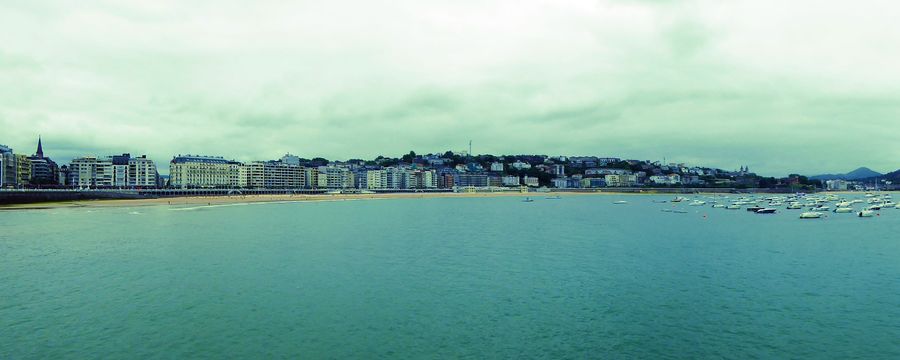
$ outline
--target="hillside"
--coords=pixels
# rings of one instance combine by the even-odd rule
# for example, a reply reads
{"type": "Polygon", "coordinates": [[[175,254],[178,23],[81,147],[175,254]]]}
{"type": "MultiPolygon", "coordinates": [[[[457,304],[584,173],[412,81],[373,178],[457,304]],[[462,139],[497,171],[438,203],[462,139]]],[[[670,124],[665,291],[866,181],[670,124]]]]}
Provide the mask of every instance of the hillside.
{"type": "Polygon", "coordinates": [[[826,174],[818,175],[810,177],[810,179],[817,180],[823,180],[821,181],[838,179],[845,180],[857,180],[871,178],[881,176],[883,175],[866,167],[861,167],[857,169],[847,173],[841,174],[826,174]]]}

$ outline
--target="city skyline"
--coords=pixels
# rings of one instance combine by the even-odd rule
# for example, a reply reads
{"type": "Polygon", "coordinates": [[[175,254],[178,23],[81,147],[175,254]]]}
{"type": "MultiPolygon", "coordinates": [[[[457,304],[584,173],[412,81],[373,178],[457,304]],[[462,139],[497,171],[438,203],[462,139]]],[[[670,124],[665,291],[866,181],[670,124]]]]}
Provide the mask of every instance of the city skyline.
{"type": "Polygon", "coordinates": [[[4,143],[20,152],[32,153],[37,134],[43,135],[48,154],[62,162],[87,154],[144,153],[161,163],[177,153],[233,155],[239,161],[274,158],[288,152],[334,159],[398,156],[410,150],[432,152],[463,149],[471,138],[478,153],[617,156],[645,160],[669,160],[727,169],[747,165],[764,175],[842,173],[864,165],[883,173],[900,168],[900,130],[895,126],[900,110],[900,74],[889,67],[900,59],[900,30],[893,23],[900,13],[900,6],[890,2],[843,3],[750,1],[616,1],[566,2],[340,2],[293,4],[257,2],[250,6],[216,2],[120,4],[87,1],[76,4],[37,2],[9,4],[0,17],[0,122],[4,143]]]}

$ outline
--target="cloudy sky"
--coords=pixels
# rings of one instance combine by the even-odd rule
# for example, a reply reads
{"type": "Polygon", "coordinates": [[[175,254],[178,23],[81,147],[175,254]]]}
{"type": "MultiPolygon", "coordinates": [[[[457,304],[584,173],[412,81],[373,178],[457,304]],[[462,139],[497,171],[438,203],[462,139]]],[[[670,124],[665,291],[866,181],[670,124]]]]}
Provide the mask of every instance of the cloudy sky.
{"type": "Polygon", "coordinates": [[[12,1],[0,5],[0,141],[22,152],[33,152],[35,139],[42,134],[48,155],[63,161],[80,154],[146,153],[163,165],[176,153],[221,155],[240,160],[273,159],[285,153],[341,159],[464,149],[471,138],[475,153],[528,153],[615,156],[628,158],[676,161],[734,169],[744,164],[763,174],[842,172],[864,165],[883,172],[900,169],[900,4],[895,1],[758,0],[710,1],[645,0],[381,1],[119,1],[86,0],[80,1],[12,1]]]}

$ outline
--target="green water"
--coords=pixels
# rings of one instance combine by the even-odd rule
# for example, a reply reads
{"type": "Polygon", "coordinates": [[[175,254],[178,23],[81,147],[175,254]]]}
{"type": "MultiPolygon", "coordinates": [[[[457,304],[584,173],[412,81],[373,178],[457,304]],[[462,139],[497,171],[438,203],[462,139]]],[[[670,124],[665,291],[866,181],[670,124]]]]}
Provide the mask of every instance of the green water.
{"type": "Polygon", "coordinates": [[[291,203],[175,209],[167,206],[0,212],[0,358],[485,358],[900,358],[900,210],[888,209],[870,220],[839,213],[819,220],[799,220],[797,211],[770,215],[678,205],[686,214],[660,212],[671,205],[651,202],[668,197],[627,197],[628,205],[613,205],[614,197],[586,196],[523,203],[517,198],[423,199],[291,203]]]}

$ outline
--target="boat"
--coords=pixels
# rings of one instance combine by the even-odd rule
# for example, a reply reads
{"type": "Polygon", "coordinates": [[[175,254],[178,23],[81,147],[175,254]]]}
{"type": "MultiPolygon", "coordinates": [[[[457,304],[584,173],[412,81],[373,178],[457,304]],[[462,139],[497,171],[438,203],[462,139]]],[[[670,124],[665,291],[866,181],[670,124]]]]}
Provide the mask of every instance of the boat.
{"type": "Polygon", "coordinates": [[[873,217],[875,214],[875,212],[871,210],[863,210],[857,213],[858,217],[873,217]]]}
{"type": "Polygon", "coordinates": [[[533,202],[534,200],[528,197],[527,197],[523,200],[521,201],[525,202],[533,202]]]}
{"type": "Polygon", "coordinates": [[[702,206],[706,204],[706,202],[705,201],[695,200],[688,205],[691,206],[702,206]]]}
{"type": "Polygon", "coordinates": [[[725,208],[727,207],[723,204],[716,204],[712,205],[712,208],[725,208]]]}
{"type": "Polygon", "coordinates": [[[547,199],[552,199],[556,200],[557,199],[561,199],[561,198],[558,194],[557,196],[549,197],[544,198],[547,199]]]}
{"type": "Polygon", "coordinates": [[[800,219],[817,219],[822,217],[824,213],[818,212],[804,212],[800,214],[800,219]]]}
{"type": "Polygon", "coordinates": [[[670,201],[673,202],[680,202],[688,200],[687,198],[679,196],[676,196],[675,198],[670,201]]]}
{"type": "Polygon", "coordinates": [[[878,211],[876,210],[881,210],[881,206],[879,205],[871,205],[865,210],[878,211]]]}
{"type": "Polygon", "coordinates": [[[837,213],[852,213],[853,211],[853,209],[849,207],[838,207],[832,212],[837,213]]]}
{"type": "Polygon", "coordinates": [[[627,204],[627,201],[621,200],[617,201],[616,201],[612,204],[627,204]]]}
{"type": "Polygon", "coordinates": [[[900,209],[900,204],[897,204],[895,207],[895,209],[900,209]]]}
{"type": "Polygon", "coordinates": [[[772,208],[763,208],[756,211],[757,214],[774,214],[777,210],[778,209],[772,208]]]}
{"type": "Polygon", "coordinates": [[[758,206],[751,206],[746,209],[749,212],[756,212],[765,208],[758,206]]]}
{"type": "Polygon", "coordinates": [[[729,210],[736,210],[741,209],[741,205],[737,204],[732,204],[725,207],[725,208],[729,210]]]}
{"type": "Polygon", "coordinates": [[[786,208],[786,209],[790,209],[794,210],[798,209],[802,209],[802,205],[799,203],[790,203],[786,208]]]}

